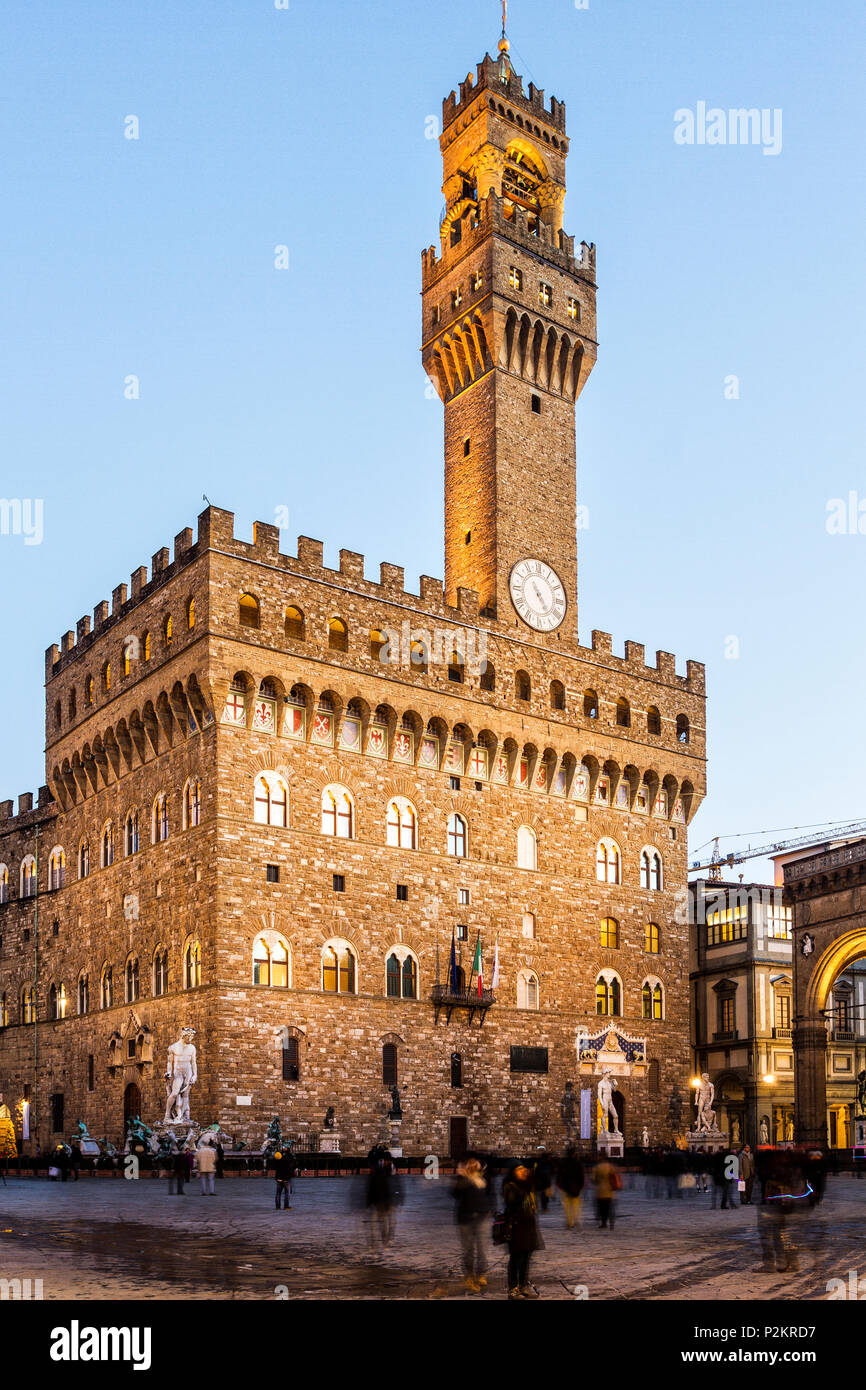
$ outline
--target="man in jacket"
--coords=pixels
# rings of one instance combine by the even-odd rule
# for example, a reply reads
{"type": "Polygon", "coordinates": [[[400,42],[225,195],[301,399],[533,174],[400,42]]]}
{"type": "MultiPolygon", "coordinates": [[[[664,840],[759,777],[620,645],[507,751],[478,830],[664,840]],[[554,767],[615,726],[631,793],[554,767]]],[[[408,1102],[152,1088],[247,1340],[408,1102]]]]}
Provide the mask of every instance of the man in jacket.
{"type": "Polygon", "coordinates": [[[276,1209],[280,1210],[282,1200],[283,1209],[291,1209],[291,1186],[296,1170],[296,1165],[291,1151],[288,1147],[285,1151],[277,1151],[274,1155],[274,1171],[276,1183],[275,1200],[276,1209]]]}
{"type": "Polygon", "coordinates": [[[201,1195],[215,1195],[214,1183],[216,1168],[216,1152],[214,1146],[209,1143],[203,1143],[196,1151],[195,1158],[196,1168],[200,1176],[201,1188],[201,1195]]]}
{"type": "Polygon", "coordinates": [[[739,1154],[739,1178],[744,1181],[745,1186],[740,1195],[741,1205],[751,1205],[752,1194],[755,1177],[755,1165],[750,1146],[746,1144],[739,1154]]]}

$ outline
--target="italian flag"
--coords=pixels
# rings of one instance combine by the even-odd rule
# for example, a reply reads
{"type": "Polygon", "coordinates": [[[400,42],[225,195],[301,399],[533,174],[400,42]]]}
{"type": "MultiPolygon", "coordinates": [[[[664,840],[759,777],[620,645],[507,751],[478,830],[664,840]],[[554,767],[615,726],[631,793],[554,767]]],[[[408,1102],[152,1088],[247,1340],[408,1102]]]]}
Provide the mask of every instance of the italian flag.
{"type": "Polygon", "coordinates": [[[482,995],[483,989],[483,976],[482,953],[479,933],[476,944],[475,954],[472,967],[473,971],[477,972],[477,986],[479,999],[482,995]]]}

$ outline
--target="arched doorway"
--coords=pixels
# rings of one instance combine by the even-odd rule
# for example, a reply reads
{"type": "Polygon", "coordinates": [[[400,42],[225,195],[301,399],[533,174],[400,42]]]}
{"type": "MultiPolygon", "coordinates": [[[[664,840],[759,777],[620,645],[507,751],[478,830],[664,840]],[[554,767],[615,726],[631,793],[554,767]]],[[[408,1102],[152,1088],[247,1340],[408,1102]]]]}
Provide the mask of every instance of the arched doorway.
{"type": "Polygon", "coordinates": [[[139,1086],[135,1083],[131,1083],[126,1086],[124,1093],[124,1121],[123,1132],[125,1137],[127,1130],[127,1123],[130,1118],[141,1116],[141,1094],[139,1086]]]}
{"type": "Polygon", "coordinates": [[[793,1044],[795,1079],[795,1139],[797,1143],[825,1147],[834,1140],[851,1144],[849,1113],[835,1107],[835,1123],[828,1111],[828,1045],[849,1035],[833,1015],[833,989],[842,974],[866,956],[866,838],[796,860],[784,866],[785,899],[793,908],[792,940],[794,987],[794,1013],[793,1044]]]}

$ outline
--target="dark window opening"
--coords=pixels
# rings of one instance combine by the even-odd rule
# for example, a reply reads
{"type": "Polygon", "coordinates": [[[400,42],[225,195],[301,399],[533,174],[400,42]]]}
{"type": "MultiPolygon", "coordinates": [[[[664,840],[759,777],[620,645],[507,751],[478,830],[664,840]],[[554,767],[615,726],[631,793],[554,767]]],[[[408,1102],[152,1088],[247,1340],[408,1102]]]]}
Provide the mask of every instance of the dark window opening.
{"type": "Polygon", "coordinates": [[[463,1062],[462,1055],[458,1052],[451,1053],[451,1088],[463,1088],[463,1062]]]}
{"type": "Polygon", "coordinates": [[[282,1079],[288,1081],[297,1081],[299,1077],[299,1044],[297,1038],[289,1036],[284,1039],[282,1051],[282,1079]]]}
{"type": "Polygon", "coordinates": [[[537,394],[532,394],[531,399],[531,404],[532,412],[541,415],[541,399],[537,394]]]}
{"type": "Polygon", "coordinates": [[[53,1093],[50,1098],[52,1121],[52,1132],[58,1134],[62,1134],[65,1128],[64,1121],[64,1097],[63,1093],[53,1093]]]}
{"type": "Polygon", "coordinates": [[[468,436],[464,441],[464,456],[469,456],[471,449],[471,440],[468,436]]]}
{"type": "Polygon", "coordinates": [[[407,901],[409,896],[408,885],[402,884],[396,884],[396,900],[404,902],[407,901]]]}
{"type": "Polygon", "coordinates": [[[459,776],[451,775],[449,781],[451,790],[459,791],[461,787],[461,780],[459,776]]]}
{"type": "Polygon", "coordinates": [[[93,1092],[95,1089],[95,1058],[92,1054],[88,1056],[88,1091],[93,1092]]]}
{"type": "Polygon", "coordinates": [[[267,882],[275,883],[279,882],[280,874],[279,866],[272,864],[266,864],[266,876],[267,882]]]}
{"type": "Polygon", "coordinates": [[[387,1086],[396,1086],[398,1082],[397,1047],[391,1043],[385,1043],[382,1050],[382,1085],[387,1086]]]}
{"type": "Polygon", "coordinates": [[[333,874],[333,891],[338,892],[345,892],[345,876],[342,874],[333,874]]]}

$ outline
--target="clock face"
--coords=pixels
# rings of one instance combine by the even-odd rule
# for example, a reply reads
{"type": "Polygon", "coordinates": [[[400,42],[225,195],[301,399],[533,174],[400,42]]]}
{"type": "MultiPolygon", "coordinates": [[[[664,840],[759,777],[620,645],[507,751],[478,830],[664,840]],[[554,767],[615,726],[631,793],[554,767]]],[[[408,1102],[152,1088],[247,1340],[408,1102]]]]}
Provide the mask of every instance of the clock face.
{"type": "Polygon", "coordinates": [[[557,628],[565,616],[567,601],[563,584],[554,570],[543,561],[526,557],[513,566],[509,579],[510,595],[515,608],[524,622],[536,631],[548,632],[557,628]]]}

